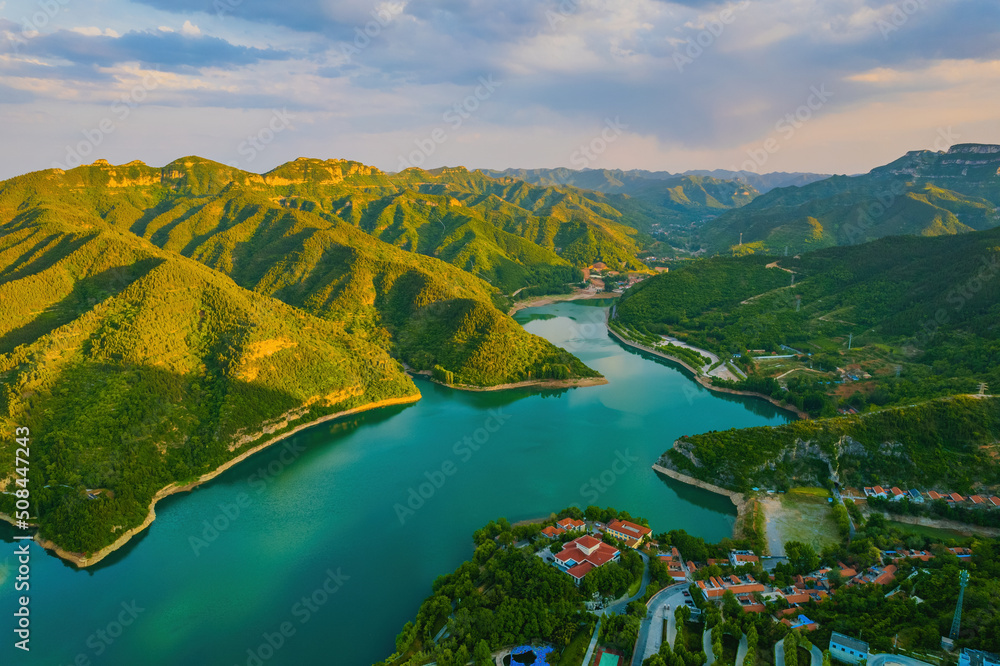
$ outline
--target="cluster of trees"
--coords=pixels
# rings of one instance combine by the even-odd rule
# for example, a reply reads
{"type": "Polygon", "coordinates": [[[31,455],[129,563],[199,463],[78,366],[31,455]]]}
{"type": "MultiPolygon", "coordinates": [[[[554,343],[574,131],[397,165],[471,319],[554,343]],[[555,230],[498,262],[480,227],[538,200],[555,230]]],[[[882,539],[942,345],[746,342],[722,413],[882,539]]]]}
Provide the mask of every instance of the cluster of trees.
{"type": "Polygon", "coordinates": [[[1000,281],[988,278],[995,272],[998,231],[992,230],[937,239],[911,238],[884,240],[857,246],[831,248],[793,257],[721,257],[692,261],[630,288],[621,299],[616,315],[624,326],[652,334],[669,333],[722,356],[744,354],[740,362],[755,381],[739,382],[738,386],[784,400],[815,416],[835,414],[836,407],[849,405],[861,409],[974,391],[978,382],[1000,382],[1000,367],[993,361],[1000,353],[1000,339],[988,323],[1000,314],[1000,281]],[[899,364],[903,374],[874,372],[865,389],[841,398],[829,374],[818,380],[789,380],[785,389],[757,383],[764,378],[745,356],[751,348],[781,353],[781,344],[813,352],[813,366],[828,372],[863,358],[878,357],[884,363],[899,364]],[[831,340],[845,340],[853,333],[853,350],[831,347],[831,340]],[[781,268],[765,268],[776,261],[781,268]]]}
{"type": "Polygon", "coordinates": [[[986,506],[969,506],[947,502],[943,500],[936,500],[922,503],[912,502],[907,499],[899,501],[893,501],[886,498],[869,498],[868,504],[872,509],[898,515],[909,515],[926,516],[950,520],[963,523],[992,527],[1000,527],[1000,510],[993,509],[992,505],[986,506]]]}
{"type": "Polygon", "coordinates": [[[853,485],[898,485],[902,487],[946,487],[967,493],[975,484],[1000,485],[1000,465],[989,453],[991,445],[1000,438],[1000,399],[955,398],[929,401],[912,406],[887,409],[872,413],[813,420],[800,420],[779,426],[717,431],[682,438],[681,443],[701,464],[697,465],[679,450],[669,450],[662,460],[703,480],[744,491],[754,486],[786,489],[792,483],[822,484],[830,474],[826,461],[814,455],[795,455],[798,450],[807,447],[817,449],[834,464],[842,483],[853,485]]]}

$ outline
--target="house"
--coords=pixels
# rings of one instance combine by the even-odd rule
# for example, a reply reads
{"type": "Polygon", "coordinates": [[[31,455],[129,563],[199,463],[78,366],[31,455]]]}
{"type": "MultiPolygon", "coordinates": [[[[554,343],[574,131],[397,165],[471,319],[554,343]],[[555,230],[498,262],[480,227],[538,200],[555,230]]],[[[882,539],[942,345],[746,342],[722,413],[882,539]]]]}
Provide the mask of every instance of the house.
{"type": "Polygon", "coordinates": [[[899,501],[903,499],[906,495],[900,488],[896,487],[892,487],[890,492],[891,492],[893,501],[899,501]]]}
{"type": "Polygon", "coordinates": [[[868,643],[833,631],[829,645],[830,656],[839,661],[851,664],[856,664],[867,660],[869,655],[869,650],[868,643]]]}
{"type": "Polygon", "coordinates": [[[560,568],[573,577],[577,586],[589,571],[611,561],[619,561],[620,552],[618,549],[590,535],[585,535],[566,543],[563,550],[554,555],[556,563],[560,568]]]}
{"type": "Polygon", "coordinates": [[[896,565],[890,564],[885,567],[872,581],[874,583],[880,585],[886,585],[890,583],[894,580],[897,569],[896,565]]]}
{"type": "Polygon", "coordinates": [[[556,525],[563,530],[568,532],[584,530],[586,526],[585,522],[569,517],[557,521],[556,525]]]}
{"type": "Polygon", "coordinates": [[[964,547],[952,547],[947,549],[958,557],[958,558],[963,559],[970,559],[972,556],[972,552],[970,548],[964,547]]]}
{"type": "Polygon", "coordinates": [[[914,489],[910,489],[908,492],[909,498],[911,502],[920,503],[924,503],[924,498],[918,490],[914,489]]]}
{"type": "Polygon", "coordinates": [[[759,562],[759,557],[751,551],[743,550],[734,550],[730,552],[729,559],[733,567],[737,567],[755,564],[759,562]]]}
{"type": "Polygon", "coordinates": [[[982,505],[986,503],[986,499],[979,495],[974,495],[969,498],[975,505],[982,505]]]}
{"type": "Polygon", "coordinates": [[[872,489],[872,496],[882,498],[886,498],[888,494],[887,490],[880,486],[874,486],[872,489]]]}
{"type": "Polygon", "coordinates": [[[812,631],[818,628],[819,625],[804,615],[800,615],[793,619],[786,618],[781,620],[781,622],[787,625],[792,629],[799,629],[807,631],[812,631]]]}
{"type": "Polygon", "coordinates": [[[989,497],[989,502],[995,507],[1000,507],[1000,497],[994,496],[989,497]]]}
{"type": "Polygon", "coordinates": [[[624,542],[631,548],[637,548],[646,537],[651,533],[651,529],[634,523],[629,521],[622,521],[617,519],[610,522],[606,528],[606,532],[610,534],[614,537],[624,542]]]}
{"type": "Polygon", "coordinates": [[[963,648],[959,656],[958,662],[958,666],[1000,666],[1000,655],[988,652],[963,648]]]}
{"type": "Polygon", "coordinates": [[[950,502],[957,503],[965,502],[965,498],[961,495],[957,493],[951,493],[950,495],[946,496],[946,500],[950,502]]]}
{"type": "Polygon", "coordinates": [[[667,564],[671,578],[675,581],[684,581],[687,577],[687,568],[681,557],[677,547],[672,547],[670,555],[660,555],[659,559],[667,564]]]}
{"type": "Polygon", "coordinates": [[[547,537],[554,538],[566,532],[566,530],[559,527],[551,526],[547,526],[541,530],[541,533],[547,537]]]}
{"type": "Polygon", "coordinates": [[[935,500],[944,499],[944,496],[932,490],[928,492],[928,496],[931,500],[935,500]]]}

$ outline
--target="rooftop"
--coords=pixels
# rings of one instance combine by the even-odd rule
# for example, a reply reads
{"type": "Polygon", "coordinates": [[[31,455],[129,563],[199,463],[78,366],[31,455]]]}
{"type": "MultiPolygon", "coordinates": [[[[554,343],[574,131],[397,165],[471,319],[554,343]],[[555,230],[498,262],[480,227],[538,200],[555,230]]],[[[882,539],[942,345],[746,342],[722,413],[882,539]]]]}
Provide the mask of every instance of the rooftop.
{"type": "Polygon", "coordinates": [[[835,632],[833,632],[831,636],[831,645],[835,643],[847,649],[866,654],[868,653],[868,643],[864,641],[835,632]]]}

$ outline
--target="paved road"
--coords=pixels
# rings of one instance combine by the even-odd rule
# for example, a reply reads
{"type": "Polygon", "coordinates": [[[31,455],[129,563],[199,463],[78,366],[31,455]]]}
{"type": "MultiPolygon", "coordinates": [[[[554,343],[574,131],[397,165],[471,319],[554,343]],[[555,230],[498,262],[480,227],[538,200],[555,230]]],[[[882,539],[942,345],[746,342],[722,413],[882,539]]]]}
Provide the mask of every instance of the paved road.
{"type": "MultiPolygon", "coordinates": [[[[703,632],[703,649],[707,657],[706,666],[712,666],[714,663],[716,658],[713,651],[711,636],[711,631],[706,628],[703,632]]],[[[778,666],[784,666],[782,664],[778,666]]]]}
{"type": "Polygon", "coordinates": [[[643,561],[644,567],[642,582],[639,589],[635,595],[615,601],[603,610],[602,614],[624,614],[629,603],[644,596],[648,585],[650,581],[649,558],[644,553],[638,552],[643,561]]]}
{"type": "Polygon", "coordinates": [[[775,646],[775,666],[785,666],[784,651],[784,641],[778,641],[775,646]]]}
{"type": "Polygon", "coordinates": [[[595,650],[598,638],[600,627],[600,619],[599,617],[592,638],[587,651],[582,662],[581,666],[586,666],[589,664],[595,650]]]}
{"type": "Polygon", "coordinates": [[[813,645],[810,650],[811,656],[811,666],[822,666],[823,660],[823,655],[822,651],[817,646],[813,645]]]}
{"type": "Polygon", "coordinates": [[[745,633],[743,633],[740,640],[736,658],[735,666],[742,666],[749,649],[748,639],[745,633]]]}
{"type": "Polygon", "coordinates": [[[639,637],[636,643],[636,649],[632,657],[632,662],[635,666],[639,666],[647,658],[660,651],[660,646],[663,642],[662,623],[665,617],[668,621],[667,630],[667,639],[672,647],[677,633],[677,627],[674,618],[674,612],[678,606],[683,606],[685,600],[691,598],[684,595],[691,583],[684,582],[666,587],[655,594],[647,605],[650,610],[639,626],[639,637]],[[670,610],[666,610],[665,606],[670,606],[670,610]]]}
{"type": "Polygon", "coordinates": [[[662,619],[668,619],[668,640],[672,646],[676,631],[674,616],[674,610],[688,598],[682,595],[690,585],[686,582],[672,585],[662,590],[652,597],[647,605],[648,610],[646,616],[641,622],[632,662],[633,666],[640,666],[643,661],[654,653],[658,652],[662,643],[662,619]],[[668,604],[671,610],[665,610],[668,604]]]}

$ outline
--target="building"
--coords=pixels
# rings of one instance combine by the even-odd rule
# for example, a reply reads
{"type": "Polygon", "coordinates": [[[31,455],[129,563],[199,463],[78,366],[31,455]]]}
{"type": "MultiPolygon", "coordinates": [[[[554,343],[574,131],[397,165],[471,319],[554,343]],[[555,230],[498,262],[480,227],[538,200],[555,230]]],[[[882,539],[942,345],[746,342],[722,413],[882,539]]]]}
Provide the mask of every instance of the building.
{"type": "Polygon", "coordinates": [[[961,494],[957,493],[952,493],[944,498],[951,503],[961,503],[965,501],[965,498],[961,494]]]}
{"type": "Polygon", "coordinates": [[[968,649],[964,647],[959,655],[958,666],[1000,666],[1000,655],[988,652],[968,649]]]}
{"type": "Polygon", "coordinates": [[[554,538],[566,532],[566,530],[559,527],[552,526],[548,526],[540,530],[542,534],[550,538],[554,538]]]}
{"type": "Polygon", "coordinates": [[[759,557],[751,551],[741,550],[734,550],[730,552],[729,559],[732,566],[737,567],[755,564],[759,562],[759,557]]]}
{"type": "Polygon", "coordinates": [[[585,535],[565,544],[563,550],[554,555],[556,563],[559,567],[573,577],[577,586],[589,571],[611,561],[619,561],[620,551],[616,548],[590,535],[585,535]]]}
{"type": "Polygon", "coordinates": [[[924,498],[918,490],[914,489],[910,489],[908,492],[909,498],[911,502],[920,503],[924,503],[924,498]]]}
{"type": "Polygon", "coordinates": [[[928,492],[928,497],[932,500],[937,500],[944,499],[944,496],[932,490],[928,492]]]}
{"type": "Polygon", "coordinates": [[[989,502],[995,507],[1000,507],[1000,497],[995,496],[991,496],[990,498],[989,496],[989,502]]]}
{"type": "Polygon", "coordinates": [[[569,517],[557,521],[556,525],[563,530],[568,532],[585,530],[585,522],[569,517]]]}
{"type": "Polygon", "coordinates": [[[869,655],[868,643],[833,631],[830,641],[829,648],[831,657],[845,663],[856,664],[867,660],[869,655]]]}
{"type": "Polygon", "coordinates": [[[647,536],[651,533],[651,529],[634,523],[629,521],[622,521],[617,519],[610,522],[606,528],[606,532],[612,536],[624,542],[631,548],[637,548],[647,536]]]}
{"type": "Polygon", "coordinates": [[[735,576],[728,576],[720,577],[712,576],[705,580],[696,582],[706,600],[721,599],[727,590],[738,596],[764,592],[766,587],[749,575],[741,577],[735,576]]]}
{"type": "Polygon", "coordinates": [[[683,581],[687,579],[687,568],[677,548],[672,546],[670,555],[660,555],[659,559],[667,565],[671,578],[675,581],[683,581]]]}

